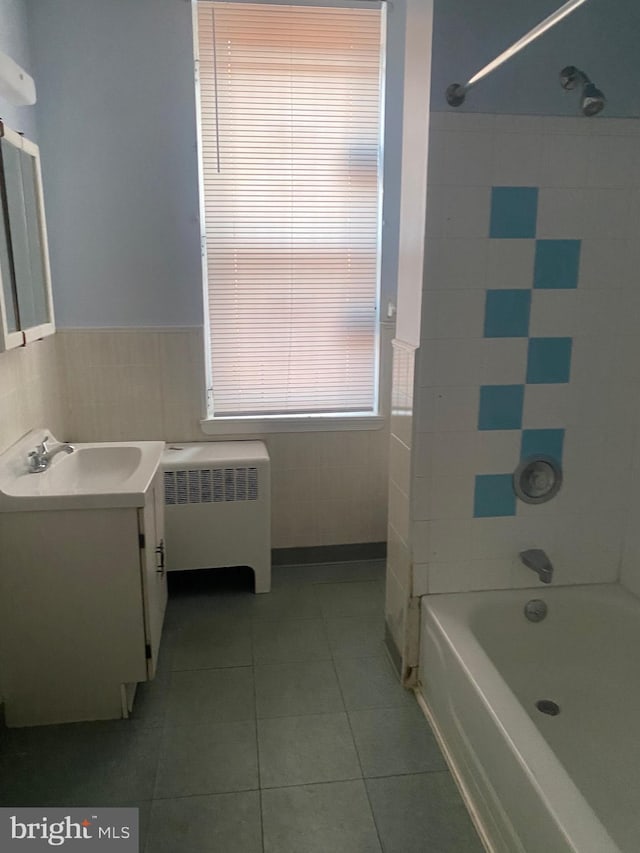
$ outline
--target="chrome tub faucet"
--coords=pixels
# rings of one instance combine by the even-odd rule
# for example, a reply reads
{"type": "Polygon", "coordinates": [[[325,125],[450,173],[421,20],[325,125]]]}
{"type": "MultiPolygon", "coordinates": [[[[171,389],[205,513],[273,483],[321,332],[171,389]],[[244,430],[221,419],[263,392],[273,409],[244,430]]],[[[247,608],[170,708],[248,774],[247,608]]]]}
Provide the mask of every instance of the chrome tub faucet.
{"type": "Polygon", "coordinates": [[[551,582],[553,574],[553,566],[545,551],[541,549],[530,549],[519,552],[519,556],[521,561],[525,566],[538,574],[540,581],[547,584],[551,582]]]}

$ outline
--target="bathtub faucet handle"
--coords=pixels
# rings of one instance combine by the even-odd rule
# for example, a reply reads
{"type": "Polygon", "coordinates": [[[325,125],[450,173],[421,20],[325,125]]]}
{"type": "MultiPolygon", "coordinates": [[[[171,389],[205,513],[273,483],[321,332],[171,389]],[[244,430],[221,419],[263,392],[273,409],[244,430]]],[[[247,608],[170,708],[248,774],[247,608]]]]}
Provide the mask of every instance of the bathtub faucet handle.
{"type": "Polygon", "coordinates": [[[527,567],[538,574],[540,581],[544,583],[550,583],[553,575],[553,566],[545,551],[541,549],[530,549],[519,552],[520,561],[527,567]]]}

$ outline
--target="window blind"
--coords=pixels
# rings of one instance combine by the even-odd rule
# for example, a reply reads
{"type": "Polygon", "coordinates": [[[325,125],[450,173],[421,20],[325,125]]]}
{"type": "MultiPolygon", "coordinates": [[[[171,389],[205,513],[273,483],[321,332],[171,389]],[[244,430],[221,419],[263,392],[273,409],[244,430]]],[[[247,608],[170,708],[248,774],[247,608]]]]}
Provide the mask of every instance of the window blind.
{"type": "Polygon", "coordinates": [[[214,416],[323,413],[372,412],[375,404],[376,367],[380,130],[381,13],[379,8],[322,7],[200,1],[197,15],[202,167],[206,237],[206,262],[214,416]]]}

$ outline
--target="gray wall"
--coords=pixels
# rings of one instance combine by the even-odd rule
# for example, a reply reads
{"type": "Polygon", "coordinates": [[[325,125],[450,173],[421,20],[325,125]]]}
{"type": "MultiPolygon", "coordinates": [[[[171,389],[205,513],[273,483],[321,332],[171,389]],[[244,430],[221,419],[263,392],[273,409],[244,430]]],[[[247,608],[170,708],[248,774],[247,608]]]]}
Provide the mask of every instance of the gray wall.
{"type": "MultiPolygon", "coordinates": [[[[474,112],[555,115],[576,115],[578,107],[577,95],[563,91],[558,82],[558,74],[562,67],[572,64],[582,68],[606,94],[608,103],[605,115],[609,117],[637,117],[640,110],[640,69],[637,43],[640,32],[640,4],[635,0],[590,0],[476,87],[461,110],[474,112]]],[[[435,0],[432,87],[432,111],[449,109],[443,94],[450,83],[465,81],[533,26],[561,5],[563,0],[444,0],[435,0]]]]}
{"type": "MultiPolygon", "coordinates": [[[[33,73],[30,56],[27,28],[27,12],[25,0],[0,0],[0,50],[7,54],[27,71],[33,73]]],[[[35,107],[15,107],[0,97],[0,116],[10,127],[23,133],[30,139],[36,139],[35,107]]]]}
{"type": "Polygon", "coordinates": [[[59,326],[111,326],[196,325],[202,322],[199,219],[190,3],[179,0],[33,0],[29,9],[35,75],[39,92],[38,111],[56,313],[59,326]]]}
{"type": "MultiPolygon", "coordinates": [[[[200,325],[202,310],[191,3],[182,0],[29,0],[30,26],[39,96],[38,107],[57,322],[62,327],[200,325]]],[[[385,195],[383,255],[383,307],[395,292],[399,206],[399,160],[402,113],[401,99],[404,4],[401,0],[390,7],[388,22],[390,89],[387,105],[388,132],[385,159],[389,189],[385,195]]]]}

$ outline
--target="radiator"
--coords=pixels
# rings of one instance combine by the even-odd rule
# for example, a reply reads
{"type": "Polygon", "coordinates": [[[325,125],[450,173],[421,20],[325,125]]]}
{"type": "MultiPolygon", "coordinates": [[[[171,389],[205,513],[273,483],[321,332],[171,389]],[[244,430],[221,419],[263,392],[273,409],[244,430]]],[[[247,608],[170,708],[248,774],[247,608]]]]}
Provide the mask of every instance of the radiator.
{"type": "Polygon", "coordinates": [[[269,592],[271,583],[270,506],[270,460],[264,443],[257,441],[228,441],[191,444],[169,445],[164,453],[162,463],[164,482],[167,570],[183,570],[237,566],[250,566],[254,571],[256,593],[269,592]]]}

